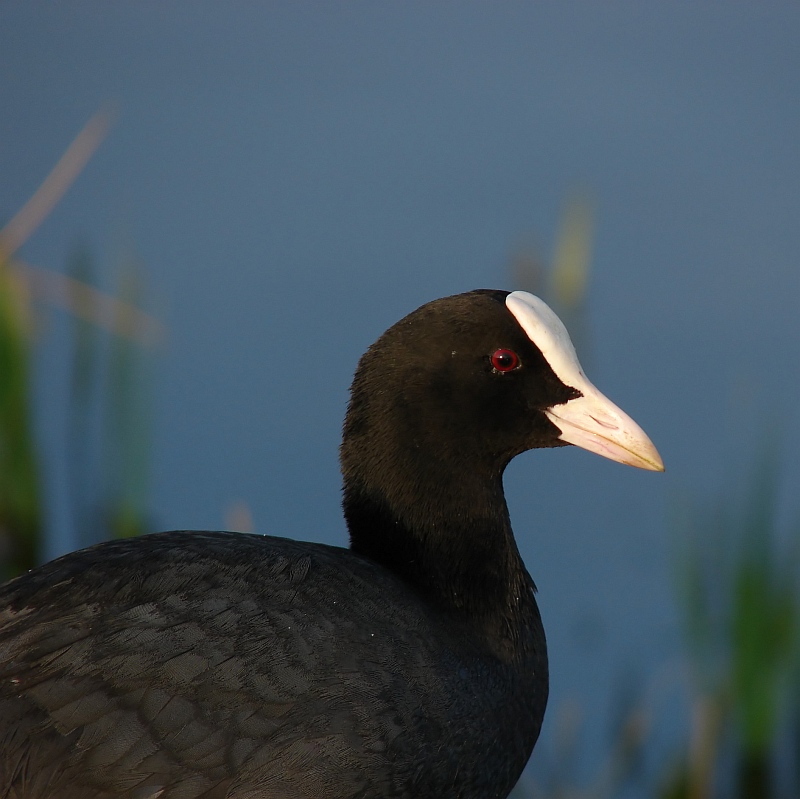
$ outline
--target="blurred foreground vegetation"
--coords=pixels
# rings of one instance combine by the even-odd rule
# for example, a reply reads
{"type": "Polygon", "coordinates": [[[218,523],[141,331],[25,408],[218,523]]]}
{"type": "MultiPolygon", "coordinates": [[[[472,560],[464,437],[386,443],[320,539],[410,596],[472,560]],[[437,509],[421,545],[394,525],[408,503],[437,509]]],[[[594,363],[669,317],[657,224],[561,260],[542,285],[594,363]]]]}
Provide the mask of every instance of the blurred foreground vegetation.
{"type": "MultiPolygon", "coordinates": [[[[678,751],[658,752],[655,767],[645,768],[659,722],[644,686],[640,694],[621,698],[605,764],[588,784],[578,784],[574,776],[580,756],[575,735],[568,736],[548,770],[531,785],[525,777],[512,795],[517,799],[606,799],[634,797],[661,799],[798,799],[800,795],[800,528],[781,530],[777,518],[779,476],[777,451],[771,450],[755,464],[747,489],[711,504],[694,498],[680,503],[676,516],[676,593],[685,629],[685,698],[667,709],[674,715],[683,703],[687,709],[685,744],[678,751]]],[[[65,275],[33,267],[14,257],[19,248],[64,191],[102,137],[102,120],[93,120],[73,144],[29,204],[0,232],[0,582],[42,561],[46,497],[41,477],[43,466],[31,407],[33,365],[37,340],[34,301],[59,307],[68,314],[71,355],[65,434],[69,464],[69,498],[72,525],[84,535],[78,546],[109,537],[137,535],[147,530],[147,486],[149,451],[147,348],[161,336],[160,325],[141,311],[140,272],[130,259],[122,266],[117,296],[105,295],[94,286],[98,276],[89,250],[81,247],[69,257],[65,275]]],[[[551,268],[528,251],[515,256],[513,283],[543,296],[568,324],[582,353],[589,351],[585,306],[591,254],[592,205],[583,195],[568,203],[551,268]]],[[[564,709],[550,708],[550,724],[564,709]]]]}
{"type": "Polygon", "coordinates": [[[69,357],[68,387],[48,386],[47,390],[66,397],[65,438],[67,454],[70,525],[76,532],[75,546],[83,546],[111,537],[137,535],[147,530],[146,497],[149,460],[148,387],[148,349],[162,337],[161,325],[142,311],[141,271],[132,257],[126,257],[117,271],[119,287],[114,296],[97,289],[94,260],[86,247],[79,247],[68,257],[65,273],[35,266],[19,258],[16,253],[60,199],[104,137],[110,120],[102,112],[91,119],[25,206],[0,230],[0,582],[34,566],[44,558],[44,518],[48,503],[43,479],[44,465],[34,420],[32,378],[40,329],[50,320],[42,314],[54,310],[67,316],[69,357]]]}
{"type": "Polygon", "coordinates": [[[777,452],[772,450],[755,463],[749,482],[741,491],[714,502],[702,502],[694,498],[675,503],[676,597],[681,613],[685,643],[679,691],[665,703],[663,674],[656,674],[637,691],[622,693],[605,760],[594,777],[582,783],[575,778],[581,758],[575,708],[549,708],[550,723],[556,725],[559,744],[545,774],[520,783],[512,799],[755,799],[798,799],[800,792],[800,523],[784,530],[778,523],[779,476],[777,452]],[[684,740],[679,748],[665,750],[659,728],[679,714],[683,715],[684,740]]]}

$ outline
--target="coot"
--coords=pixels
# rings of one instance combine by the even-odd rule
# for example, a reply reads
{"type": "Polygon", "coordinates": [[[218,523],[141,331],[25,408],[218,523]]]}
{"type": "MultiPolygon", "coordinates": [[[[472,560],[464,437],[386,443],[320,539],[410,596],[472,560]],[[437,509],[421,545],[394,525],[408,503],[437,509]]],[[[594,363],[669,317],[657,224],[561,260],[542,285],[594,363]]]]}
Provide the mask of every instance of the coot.
{"type": "Polygon", "coordinates": [[[509,460],[524,450],[572,443],[624,463],[655,471],[663,469],[660,457],[642,430],[587,382],[563,325],[542,301],[527,293],[482,290],[430,302],[392,326],[363,356],[353,382],[341,450],[344,510],[351,538],[350,550],[278,538],[215,532],[173,532],[107,543],[62,557],[6,584],[0,591],[0,796],[5,798],[272,799],[506,797],[516,782],[538,737],[549,689],[545,637],[534,597],[535,588],[514,542],[501,479],[509,460]]]}

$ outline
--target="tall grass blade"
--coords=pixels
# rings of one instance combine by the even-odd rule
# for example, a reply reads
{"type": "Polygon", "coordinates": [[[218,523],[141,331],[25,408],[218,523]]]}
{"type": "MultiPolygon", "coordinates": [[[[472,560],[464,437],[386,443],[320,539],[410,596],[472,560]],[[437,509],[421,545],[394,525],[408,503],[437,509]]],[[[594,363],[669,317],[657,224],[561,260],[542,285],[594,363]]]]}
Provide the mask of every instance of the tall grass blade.
{"type": "Polygon", "coordinates": [[[42,528],[40,506],[41,491],[30,407],[29,367],[30,343],[28,332],[29,300],[24,282],[19,280],[4,263],[0,263],[0,579],[7,579],[33,567],[37,562],[41,547],[42,528]]]}

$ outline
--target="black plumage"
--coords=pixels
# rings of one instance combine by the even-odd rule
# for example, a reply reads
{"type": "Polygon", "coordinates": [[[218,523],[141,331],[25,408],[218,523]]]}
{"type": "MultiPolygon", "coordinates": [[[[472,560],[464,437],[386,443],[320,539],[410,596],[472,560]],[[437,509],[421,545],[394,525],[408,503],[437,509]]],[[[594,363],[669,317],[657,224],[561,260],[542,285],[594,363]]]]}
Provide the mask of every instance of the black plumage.
{"type": "Polygon", "coordinates": [[[211,532],[173,532],[102,544],[56,560],[0,587],[0,798],[9,799],[131,797],[137,799],[297,799],[405,797],[507,797],[538,738],[549,689],[545,640],[533,586],[515,545],[502,488],[502,471],[513,456],[527,449],[562,445],[567,434],[546,413],[580,399],[587,392],[563,381],[564,369],[525,331],[505,292],[482,291],[431,302],[391,327],[363,356],[354,379],[341,452],[350,550],[271,537],[211,532]]]}

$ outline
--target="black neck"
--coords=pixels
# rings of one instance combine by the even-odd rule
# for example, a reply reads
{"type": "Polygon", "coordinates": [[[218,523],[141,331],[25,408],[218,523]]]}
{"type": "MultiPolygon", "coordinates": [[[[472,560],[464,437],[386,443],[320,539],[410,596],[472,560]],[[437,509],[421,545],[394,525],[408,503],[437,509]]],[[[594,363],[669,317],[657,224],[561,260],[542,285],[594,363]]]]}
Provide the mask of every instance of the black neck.
{"type": "Polygon", "coordinates": [[[376,481],[368,479],[369,471],[345,475],[344,508],[353,550],[374,560],[412,584],[431,601],[457,613],[466,614],[476,623],[503,649],[517,647],[519,630],[525,628],[531,613],[538,614],[533,596],[534,586],[524,567],[514,540],[502,487],[502,471],[482,474],[480,469],[446,469],[442,463],[417,463],[411,471],[398,470],[394,473],[411,473],[419,477],[414,486],[393,484],[388,495],[374,488],[376,481]],[[420,486],[432,486],[435,493],[426,496],[420,486]]]}

